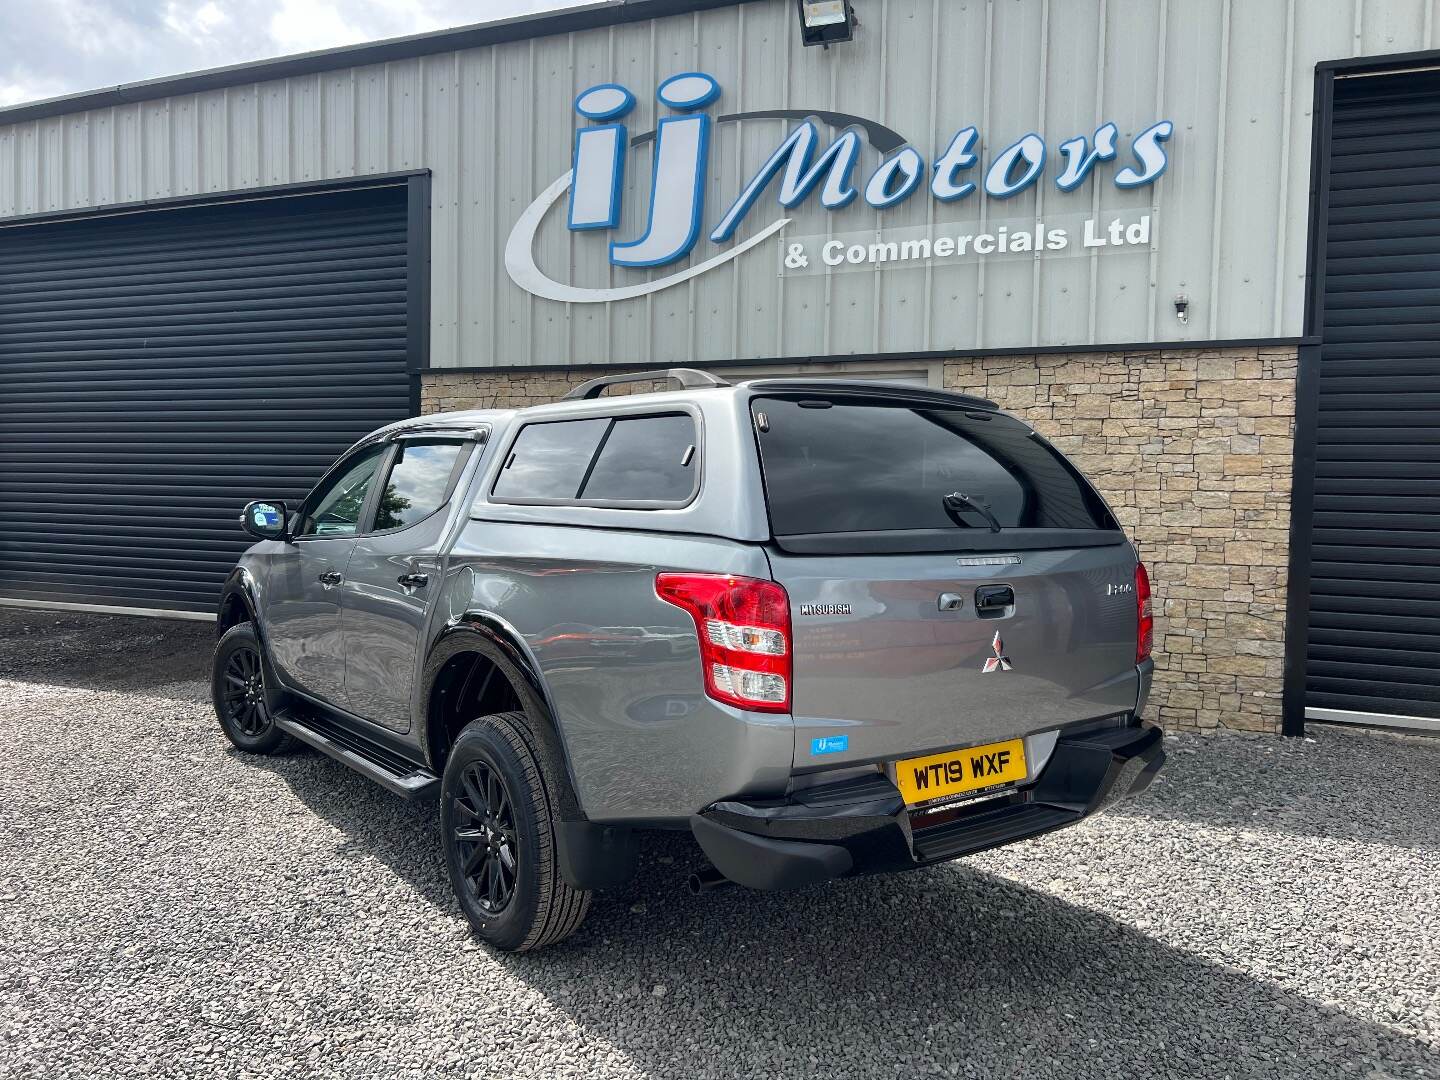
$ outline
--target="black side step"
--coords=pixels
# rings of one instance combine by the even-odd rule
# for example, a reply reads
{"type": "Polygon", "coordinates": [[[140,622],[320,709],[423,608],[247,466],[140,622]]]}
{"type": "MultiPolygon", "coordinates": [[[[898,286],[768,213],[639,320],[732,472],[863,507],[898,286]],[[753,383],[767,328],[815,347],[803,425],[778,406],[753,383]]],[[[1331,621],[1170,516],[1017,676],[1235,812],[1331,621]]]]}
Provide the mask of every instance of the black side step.
{"type": "Polygon", "coordinates": [[[276,716],[275,723],[278,728],[365,776],[389,791],[408,799],[419,798],[438,791],[440,780],[434,773],[409,761],[387,749],[316,715],[288,710],[276,716]]]}

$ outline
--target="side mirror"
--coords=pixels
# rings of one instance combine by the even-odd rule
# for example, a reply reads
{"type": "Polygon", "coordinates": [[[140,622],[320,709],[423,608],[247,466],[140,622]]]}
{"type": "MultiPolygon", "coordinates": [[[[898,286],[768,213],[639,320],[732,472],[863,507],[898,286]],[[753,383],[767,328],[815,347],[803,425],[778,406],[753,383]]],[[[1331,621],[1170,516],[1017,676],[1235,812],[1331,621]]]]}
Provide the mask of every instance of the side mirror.
{"type": "Polygon", "coordinates": [[[247,504],[242,512],[241,523],[247,532],[261,540],[276,540],[285,538],[289,521],[289,512],[282,502],[254,501],[247,504]]]}

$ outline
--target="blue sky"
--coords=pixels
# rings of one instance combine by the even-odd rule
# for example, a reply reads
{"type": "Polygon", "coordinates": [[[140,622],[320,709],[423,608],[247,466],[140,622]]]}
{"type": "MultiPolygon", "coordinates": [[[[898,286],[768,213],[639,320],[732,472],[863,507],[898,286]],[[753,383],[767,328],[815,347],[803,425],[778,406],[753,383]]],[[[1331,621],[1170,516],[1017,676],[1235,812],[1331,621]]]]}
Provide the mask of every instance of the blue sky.
{"type": "Polygon", "coordinates": [[[574,0],[0,0],[0,106],[217,66],[498,19],[574,5],[574,0]]]}

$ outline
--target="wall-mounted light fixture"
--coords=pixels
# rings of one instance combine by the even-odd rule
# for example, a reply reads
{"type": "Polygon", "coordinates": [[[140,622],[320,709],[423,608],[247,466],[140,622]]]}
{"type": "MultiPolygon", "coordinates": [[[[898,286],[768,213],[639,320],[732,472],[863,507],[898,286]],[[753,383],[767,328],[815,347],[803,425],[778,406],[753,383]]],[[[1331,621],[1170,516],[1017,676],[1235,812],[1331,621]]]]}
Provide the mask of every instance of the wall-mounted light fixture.
{"type": "Polygon", "coordinates": [[[797,0],[803,46],[819,45],[827,48],[832,44],[851,40],[856,23],[850,0],[797,0]]]}

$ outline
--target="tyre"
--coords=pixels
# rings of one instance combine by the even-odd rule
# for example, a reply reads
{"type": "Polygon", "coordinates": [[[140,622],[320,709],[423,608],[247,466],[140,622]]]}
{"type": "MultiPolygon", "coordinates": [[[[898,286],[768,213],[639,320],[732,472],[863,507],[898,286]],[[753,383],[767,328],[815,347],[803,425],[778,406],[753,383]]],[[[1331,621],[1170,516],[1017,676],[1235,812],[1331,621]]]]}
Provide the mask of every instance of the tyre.
{"type": "Polygon", "coordinates": [[[442,836],[451,881],[465,914],[477,936],[491,946],[508,951],[527,951],[559,942],[577,930],[589,909],[590,893],[574,889],[563,880],[558,867],[552,803],[535,756],[524,713],[512,712],[482,717],[471,722],[459,735],[446,762],[441,791],[442,836]]]}
{"type": "Polygon", "coordinates": [[[292,747],[293,739],[275,726],[265,703],[261,646],[251,624],[247,622],[232,626],[218,641],[212,665],[212,700],[222,731],[234,746],[245,752],[266,755],[278,753],[292,747]]]}

